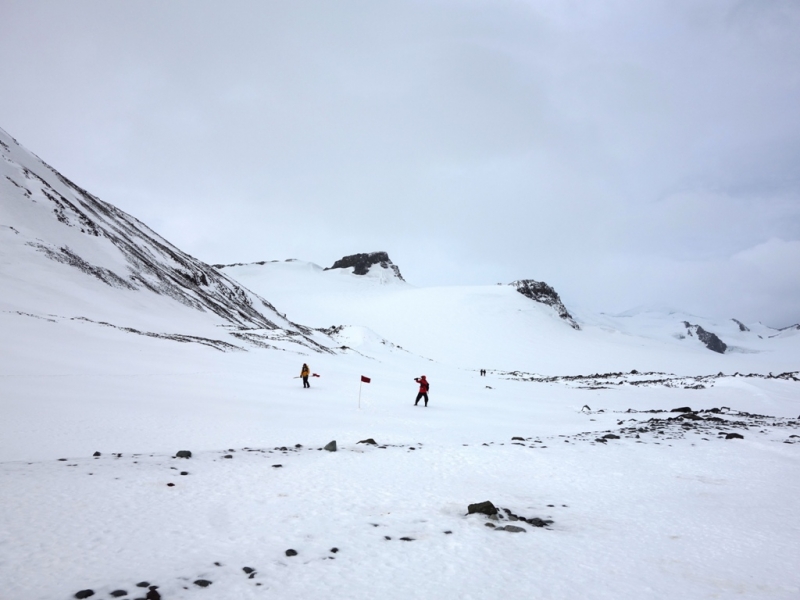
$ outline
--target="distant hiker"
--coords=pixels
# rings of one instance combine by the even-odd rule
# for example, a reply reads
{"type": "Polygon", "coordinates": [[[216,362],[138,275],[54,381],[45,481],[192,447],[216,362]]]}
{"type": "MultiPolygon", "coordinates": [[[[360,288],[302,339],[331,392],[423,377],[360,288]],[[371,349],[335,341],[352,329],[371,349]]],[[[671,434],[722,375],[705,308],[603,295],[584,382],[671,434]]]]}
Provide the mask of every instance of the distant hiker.
{"type": "Polygon", "coordinates": [[[414,405],[417,406],[420,399],[424,397],[424,406],[427,407],[428,401],[428,391],[430,387],[425,375],[422,375],[421,377],[413,379],[419,384],[419,391],[415,401],[414,405]]]}
{"type": "Polygon", "coordinates": [[[309,385],[308,379],[310,374],[310,370],[307,364],[304,363],[301,372],[300,376],[303,380],[303,388],[310,388],[310,383],[309,385]]]}
{"type": "Polygon", "coordinates": [[[486,374],[486,370],[481,368],[480,373],[481,376],[485,376],[486,374]]]}

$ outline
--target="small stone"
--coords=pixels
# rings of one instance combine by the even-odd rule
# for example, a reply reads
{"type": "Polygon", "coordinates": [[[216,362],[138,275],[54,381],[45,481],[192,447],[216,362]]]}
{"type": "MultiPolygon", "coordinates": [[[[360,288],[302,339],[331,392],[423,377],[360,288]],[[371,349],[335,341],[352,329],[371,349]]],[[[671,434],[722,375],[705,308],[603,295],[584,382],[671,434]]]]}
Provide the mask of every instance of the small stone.
{"type": "Polygon", "coordinates": [[[744,439],[744,436],[738,433],[731,432],[733,433],[730,433],[726,434],[725,439],[744,439]]]}
{"type": "Polygon", "coordinates": [[[121,590],[116,590],[109,593],[113,597],[120,597],[125,596],[129,593],[127,591],[123,590],[119,589],[121,590]]]}
{"type": "Polygon", "coordinates": [[[524,441],[524,439],[525,438],[516,436],[511,438],[512,441],[524,441]]]}
{"type": "Polygon", "coordinates": [[[176,452],[176,457],[179,458],[187,458],[185,459],[191,458],[192,454],[191,451],[184,450],[176,452]]]}
{"type": "Polygon", "coordinates": [[[414,541],[414,538],[409,537],[405,536],[400,538],[398,538],[402,541],[414,541]]]}
{"type": "Polygon", "coordinates": [[[196,585],[204,588],[210,586],[213,582],[203,579],[199,579],[192,582],[196,585]]]}
{"type": "Polygon", "coordinates": [[[242,569],[245,574],[250,574],[255,572],[255,569],[246,566],[242,568],[242,569]]]}
{"type": "Polygon", "coordinates": [[[228,459],[232,459],[233,457],[232,455],[228,454],[226,455],[224,455],[223,458],[228,459]]]}
{"type": "Polygon", "coordinates": [[[377,445],[377,442],[372,438],[367,438],[367,439],[357,442],[358,444],[362,444],[377,445]]]}
{"type": "Polygon", "coordinates": [[[337,450],[337,445],[335,440],[334,440],[330,442],[325,446],[324,445],[324,450],[326,450],[330,452],[336,452],[337,450]]]}
{"type": "Polygon", "coordinates": [[[189,474],[189,472],[183,471],[181,471],[180,474],[181,476],[185,476],[189,474]]]}
{"type": "Polygon", "coordinates": [[[166,485],[169,487],[173,487],[176,485],[173,483],[167,483],[166,485]]]}
{"type": "Polygon", "coordinates": [[[331,554],[332,553],[338,553],[339,549],[336,547],[334,547],[330,549],[331,554]]]}
{"type": "Polygon", "coordinates": [[[521,532],[527,532],[527,530],[521,527],[512,525],[506,525],[506,526],[502,528],[498,528],[498,530],[503,530],[514,533],[521,532]]]}
{"type": "Polygon", "coordinates": [[[687,413],[693,412],[691,408],[689,407],[678,407],[680,408],[675,408],[670,411],[670,412],[674,412],[687,413]]]}
{"type": "Polygon", "coordinates": [[[497,527],[494,523],[488,522],[484,524],[486,527],[490,527],[493,528],[497,527]]]}
{"type": "Polygon", "coordinates": [[[447,530],[443,532],[445,533],[444,534],[448,535],[452,534],[452,531],[451,530],[447,530]]]}
{"type": "Polygon", "coordinates": [[[98,451],[97,451],[93,453],[93,456],[96,457],[100,457],[101,455],[102,454],[98,451]]]}
{"type": "Polygon", "coordinates": [[[84,590],[78,591],[74,596],[75,598],[80,599],[88,598],[94,595],[94,591],[90,589],[86,589],[84,590]]]}
{"type": "Polygon", "coordinates": [[[274,468],[281,468],[284,466],[281,464],[275,464],[271,466],[274,468]]]}
{"type": "Polygon", "coordinates": [[[604,439],[620,439],[620,437],[614,434],[608,433],[603,436],[604,439]]]}
{"type": "Polygon", "coordinates": [[[144,581],[137,583],[136,586],[142,588],[148,587],[150,586],[149,582],[145,581],[144,581]]]}
{"type": "Polygon", "coordinates": [[[285,555],[288,556],[295,556],[299,553],[295,550],[293,549],[288,549],[285,551],[285,555]]]}

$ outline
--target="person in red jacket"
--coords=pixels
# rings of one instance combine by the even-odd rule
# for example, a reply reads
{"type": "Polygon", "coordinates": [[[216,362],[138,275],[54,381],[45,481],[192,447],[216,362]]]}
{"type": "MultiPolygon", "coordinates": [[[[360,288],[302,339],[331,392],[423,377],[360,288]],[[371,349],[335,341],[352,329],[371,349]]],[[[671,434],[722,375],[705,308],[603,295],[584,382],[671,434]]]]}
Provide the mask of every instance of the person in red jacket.
{"type": "Polygon", "coordinates": [[[415,401],[414,405],[417,406],[420,399],[424,398],[424,406],[427,407],[428,403],[428,396],[429,384],[427,380],[425,374],[420,377],[414,379],[419,385],[419,391],[415,401]]]}

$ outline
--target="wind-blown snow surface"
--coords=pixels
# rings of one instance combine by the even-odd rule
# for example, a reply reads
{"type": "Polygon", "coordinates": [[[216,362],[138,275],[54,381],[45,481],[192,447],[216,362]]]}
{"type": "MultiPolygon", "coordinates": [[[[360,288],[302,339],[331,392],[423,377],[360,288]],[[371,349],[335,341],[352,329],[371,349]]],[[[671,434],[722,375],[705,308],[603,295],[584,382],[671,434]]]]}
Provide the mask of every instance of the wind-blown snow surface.
{"type": "MultiPolygon", "coordinates": [[[[121,247],[53,218],[45,191],[88,207],[107,206],[52,173],[36,172],[42,162],[5,141],[2,193],[0,277],[0,599],[65,600],[90,589],[94,598],[143,598],[153,584],[165,599],[224,599],[707,598],[797,598],[800,593],[800,468],[797,332],[722,330],[716,332],[739,351],[718,355],[687,336],[680,320],[645,313],[614,317],[579,315],[581,332],[507,286],[417,289],[378,269],[363,277],[299,262],[229,268],[230,280],[169,245],[144,272],[133,270],[121,247]],[[110,286],[91,272],[49,258],[35,240],[56,253],[66,244],[87,261],[124,277],[148,273],[179,296],[110,286]],[[432,383],[429,407],[414,406],[415,377],[425,373],[432,383]],[[466,514],[468,505],[488,499],[501,508],[502,520],[466,514]],[[544,529],[517,519],[524,532],[507,531],[511,514],[553,522],[544,529]],[[297,376],[304,361],[318,375],[304,391],[297,376]],[[221,314],[210,308],[225,302],[223,289],[241,290],[221,314]],[[172,269],[191,267],[185,286],[172,269]],[[328,328],[331,337],[292,323],[328,328]],[[274,302],[290,321],[247,288],[274,302]],[[614,375],[573,378],[599,371],[617,371],[614,375]],[[689,405],[696,413],[662,412],[689,405]],[[191,459],[174,458],[179,449],[193,452],[191,459]],[[337,453],[320,449],[336,439],[337,453]]],[[[134,239],[167,244],[125,214],[96,225],[115,229],[122,217],[134,239]]],[[[694,318],[691,322],[713,331],[716,324],[694,318]]],[[[66,221],[84,222],[65,209],[66,221]]]]}

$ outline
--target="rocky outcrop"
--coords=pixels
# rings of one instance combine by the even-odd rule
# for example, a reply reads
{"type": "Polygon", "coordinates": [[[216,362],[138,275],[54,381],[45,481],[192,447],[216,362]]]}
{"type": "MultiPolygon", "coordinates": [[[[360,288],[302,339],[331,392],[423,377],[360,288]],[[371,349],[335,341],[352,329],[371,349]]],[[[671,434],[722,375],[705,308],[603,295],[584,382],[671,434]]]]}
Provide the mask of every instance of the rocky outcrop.
{"type": "Polygon", "coordinates": [[[688,336],[696,335],[699,340],[710,350],[723,354],[727,350],[727,346],[716,334],[707,331],[698,325],[694,325],[685,320],[683,323],[687,330],[688,336]]]}
{"type": "Polygon", "coordinates": [[[740,321],[735,318],[731,320],[734,321],[738,326],[740,331],[745,332],[751,331],[750,330],[750,329],[740,321]]]}
{"type": "Polygon", "coordinates": [[[544,304],[553,308],[561,318],[568,322],[575,329],[579,331],[580,327],[575,321],[562,302],[558,294],[552,287],[545,283],[529,279],[525,279],[512,282],[508,285],[515,287],[518,292],[534,301],[544,304]]]}
{"type": "Polygon", "coordinates": [[[377,265],[381,267],[392,271],[398,279],[405,281],[396,265],[390,259],[387,252],[379,251],[378,252],[362,253],[346,256],[338,260],[330,267],[324,270],[353,268],[353,273],[357,275],[366,275],[372,266],[377,265]]]}

